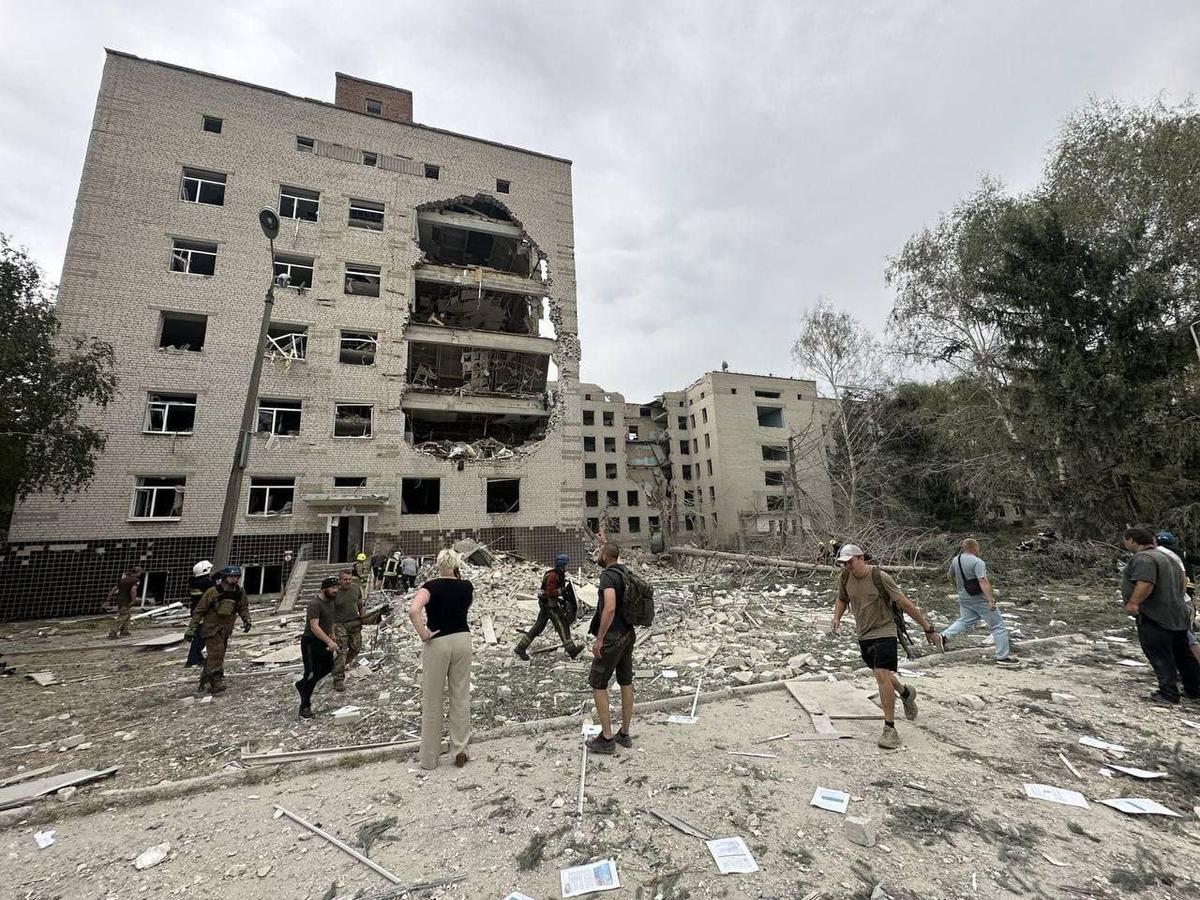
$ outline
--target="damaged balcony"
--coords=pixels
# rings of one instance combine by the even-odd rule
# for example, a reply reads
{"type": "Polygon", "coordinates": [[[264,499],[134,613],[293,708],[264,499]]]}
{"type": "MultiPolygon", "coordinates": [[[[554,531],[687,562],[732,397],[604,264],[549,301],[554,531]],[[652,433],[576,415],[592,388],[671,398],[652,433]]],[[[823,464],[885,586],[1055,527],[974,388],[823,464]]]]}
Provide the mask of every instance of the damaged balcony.
{"type": "Polygon", "coordinates": [[[538,266],[538,255],[529,239],[507,211],[492,199],[482,195],[474,198],[461,198],[436,204],[417,212],[418,243],[428,262],[442,265],[489,269],[529,279],[538,266]]]}
{"type": "Polygon", "coordinates": [[[544,439],[546,416],[496,413],[458,412],[445,409],[413,409],[405,400],[406,438],[417,450],[446,459],[505,459],[514,456],[512,448],[544,439]]]}
{"type": "Polygon", "coordinates": [[[452,343],[417,343],[410,329],[409,356],[407,379],[410,393],[454,394],[459,397],[497,395],[505,399],[534,398],[540,407],[545,403],[549,358],[548,354],[526,353],[472,346],[466,347],[452,343]]]}
{"type": "MultiPolygon", "coordinates": [[[[426,279],[427,269],[422,268],[417,276],[412,322],[420,325],[516,335],[554,337],[547,310],[548,299],[531,293],[509,291],[489,286],[481,277],[477,283],[465,284],[426,279]]],[[[542,286],[534,285],[540,293],[542,286]]]]}

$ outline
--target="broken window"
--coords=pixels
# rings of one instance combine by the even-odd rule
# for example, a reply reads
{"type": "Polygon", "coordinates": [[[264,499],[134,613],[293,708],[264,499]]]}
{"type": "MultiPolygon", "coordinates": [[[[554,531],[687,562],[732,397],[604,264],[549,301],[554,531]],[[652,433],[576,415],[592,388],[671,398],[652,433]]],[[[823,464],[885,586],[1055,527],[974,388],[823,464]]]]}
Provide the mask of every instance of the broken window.
{"type": "Polygon", "coordinates": [[[707,408],[701,408],[702,424],[708,424],[708,417],[707,408]]]}
{"type": "Polygon", "coordinates": [[[604,452],[609,453],[616,453],[616,448],[615,437],[604,437],[604,452]]]}
{"type": "Polygon", "coordinates": [[[627,441],[636,441],[639,437],[639,426],[630,424],[627,428],[627,441]]]}
{"type": "Polygon", "coordinates": [[[496,182],[496,191],[500,193],[509,194],[511,186],[509,180],[497,179],[496,182]]]}
{"type": "Polygon", "coordinates": [[[628,520],[628,531],[631,533],[641,533],[641,525],[640,518],[636,517],[630,517],[628,520]]]}
{"type": "Polygon", "coordinates": [[[253,565],[243,567],[242,587],[248,595],[259,595],[281,593],[283,584],[282,569],[280,565],[253,565]]]}
{"type": "Polygon", "coordinates": [[[364,150],[361,153],[361,161],[362,165],[370,167],[376,167],[378,164],[378,154],[364,150]]]}
{"type": "Polygon", "coordinates": [[[481,194],[473,198],[463,198],[426,206],[418,210],[418,243],[428,262],[446,265],[486,268],[530,278],[542,267],[535,247],[506,209],[490,196],[481,194]]]}
{"type": "Polygon", "coordinates": [[[705,432],[704,436],[704,445],[706,449],[711,449],[710,438],[710,434],[705,432]]]}
{"type": "Polygon", "coordinates": [[[459,394],[475,394],[542,395],[546,391],[549,355],[448,345],[410,342],[407,378],[411,386],[425,390],[452,391],[459,394]]]}
{"type": "Polygon", "coordinates": [[[296,150],[300,152],[313,153],[315,152],[315,140],[309,137],[297,136],[296,139],[296,150]]]}
{"type": "Polygon", "coordinates": [[[298,400],[275,399],[259,398],[257,406],[257,432],[280,436],[294,436],[300,434],[302,402],[298,400]]]}
{"type": "Polygon", "coordinates": [[[366,98],[364,107],[367,114],[375,116],[382,116],[382,103],[379,99],[366,98]]]}
{"type": "Polygon", "coordinates": [[[357,438],[368,438],[372,436],[373,405],[365,404],[335,404],[334,437],[357,438]]]}
{"type": "Polygon", "coordinates": [[[679,441],[679,451],[681,455],[690,455],[690,445],[688,440],[684,439],[679,441]]]}
{"type": "Polygon", "coordinates": [[[310,288],[313,282],[315,261],[313,257],[280,253],[276,253],[274,259],[274,273],[278,283],[281,287],[310,288]]]}
{"type": "Polygon", "coordinates": [[[381,271],[380,267],[353,263],[347,263],[345,267],[344,293],[360,296],[379,297],[380,293],[381,271]]]}
{"type": "Polygon", "coordinates": [[[691,531],[695,529],[695,516],[690,514],[685,515],[685,528],[687,531],[691,531]]]}
{"type": "Polygon", "coordinates": [[[585,506],[592,507],[596,507],[599,505],[598,498],[598,491],[593,490],[585,491],[585,506]]]}
{"type": "Polygon", "coordinates": [[[780,391],[754,390],[754,396],[757,397],[769,399],[780,399],[781,395],[780,391]]]}
{"type": "Polygon", "coordinates": [[[184,167],[180,199],[186,202],[202,203],[212,205],[223,205],[224,201],[226,184],[226,174],[187,167],[184,167]]]}
{"type": "Polygon", "coordinates": [[[586,426],[594,426],[595,422],[595,415],[593,410],[584,410],[582,413],[582,424],[586,426]]]}
{"type": "Polygon", "coordinates": [[[687,420],[685,416],[678,416],[677,426],[678,430],[687,430],[687,420]]]}
{"type": "Polygon", "coordinates": [[[649,516],[647,520],[649,528],[653,530],[660,528],[660,518],[657,516],[649,516]]]}
{"type": "Polygon", "coordinates": [[[627,490],[627,505],[633,507],[639,506],[639,493],[635,490],[627,490]]]}
{"type": "Polygon", "coordinates": [[[606,479],[612,479],[614,480],[618,478],[617,465],[616,463],[605,463],[605,475],[606,479]]]}
{"type": "Polygon", "coordinates": [[[424,163],[424,177],[435,180],[439,179],[440,173],[440,167],[434,164],[424,163]]]}
{"type": "Polygon", "coordinates": [[[772,445],[762,445],[761,449],[763,461],[787,461],[787,451],[785,447],[772,445]]]}
{"type": "Polygon", "coordinates": [[[782,408],[774,407],[761,407],[756,407],[758,425],[761,427],[775,427],[780,428],[784,427],[782,408]]]}
{"type": "Polygon", "coordinates": [[[215,272],[215,265],[217,250],[217,243],[187,241],[176,239],[173,243],[170,271],[207,276],[212,276],[215,272]]]}
{"type": "Polygon", "coordinates": [[[203,131],[217,134],[221,133],[223,124],[222,119],[218,117],[205,115],[202,119],[202,127],[203,131]]]}
{"type": "Polygon", "coordinates": [[[615,507],[619,506],[619,491],[614,490],[606,491],[606,505],[609,507],[615,507]]]}
{"type": "Polygon", "coordinates": [[[584,463],[584,479],[597,479],[597,463],[584,463]]]}
{"type": "Polygon", "coordinates": [[[295,477],[272,477],[256,476],[251,478],[247,510],[247,516],[291,516],[294,510],[295,477]]]}
{"type": "Polygon", "coordinates": [[[784,471],[766,471],[764,474],[764,483],[768,486],[783,486],[784,482],[784,471]]]}
{"type": "Polygon", "coordinates": [[[170,312],[163,311],[160,316],[160,325],[158,347],[163,349],[198,352],[202,351],[205,342],[207,323],[207,315],[170,312]]]}
{"type": "Polygon", "coordinates": [[[615,517],[606,517],[605,524],[606,522],[606,532],[610,535],[619,534],[620,530],[620,520],[615,517]]]}
{"type": "Polygon", "coordinates": [[[306,359],[307,337],[307,325],[295,325],[279,323],[272,323],[269,327],[265,355],[270,359],[278,358],[300,360],[306,359]]]}
{"type": "Polygon", "coordinates": [[[144,428],[145,433],[176,434],[193,434],[196,409],[196,394],[188,394],[150,393],[148,397],[144,428]]]}
{"type": "Polygon", "coordinates": [[[468,459],[508,459],[513,453],[511,448],[544,438],[547,420],[544,415],[489,413],[466,413],[443,410],[423,409],[410,411],[406,418],[407,435],[418,449],[446,458],[462,457],[468,459]],[[468,444],[471,446],[452,446],[456,444],[468,444]]]}
{"type": "Polygon", "coordinates": [[[280,188],[279,216],[283,218],[316,222],[318,218],[320,199],[320,192],[292,186],[284,185],[280,188]]]}
{"type": "Polygon", "coordinates": [[[351,198],[349,204],[348,226],[377,231],[382,231],[384,226],[384,216],[385,206],[381,203],[366,200],[351,198]]]}
{"type": "Polygon", "coordinates": [[[366,366],[375,364],[378,342],[377,332],[342,331],[340,335],[339,350],[339,362],[345,364],[362,365],[366,366]]]}
{"type": "Polygon", "coordinates": [[[695,492],[692,490],[684,490],[684,506],[695,506],[695,492]]]}
{"type": "Polygon", "coordinates": [[[143,520],[172,520],[181,518],[184,498],[186,478],[181,476],[142,476],[137,478],[131,511],[131,518],[143,520]]]}
{"type": "Polygon", "coordinates": [[[486,489],[486,512],[492,514],[514,513],[519,512],[520,504],[519,492],[520,479],[488,479],[486,489]]]}
{"type": "Polygon", "coordinates": [[[335,476],[333,480],[334,490],[361,490],[367,487],[367,476],[335,476]]]}
{"type": "Polygon", "coordinates": [[[583,439],[583,450],[589,452],[596,451],[596,441],[594,436],[585,436],[583,439]]]}
{"type": "Polygon", "coordinates": [[[602,423],[604,427],[612,427],[614,424],[614,417],[612,411],[606,411],[602,413],[602,423]]]}
{"type": "Polygon", "coordinates": [[[682,475],[683,480],[688,481],[692,481],[692,467],[689,463],[689,465],[684,465],[681,467],[682,475]]]}
{"type": "Polygon", "coordinates": [[[785,502],[788,498],[782,495],[768,495],[766,498],[766,511],[784,511],[786,507],[785,502]]]}
{"type": "Polygon", "coordinates": [[[586,523],[588,530],[594,534],[599,533],[600,529],[600,522],[599,518],[590,517],[586,519],[586,523]]]}
{"type": "Polygon", "coordinates": [[[543,313],[541,297],[473,285],[453,285],[421,279],[418,271],[413,321],[452,327],[537,336],[542,332],[543,313]]]}
{"type": "Polygon", "coordinates": [[[401,485],[401,514],[437,514],[440,510],[440,478],[403,478],[401,485]]]}

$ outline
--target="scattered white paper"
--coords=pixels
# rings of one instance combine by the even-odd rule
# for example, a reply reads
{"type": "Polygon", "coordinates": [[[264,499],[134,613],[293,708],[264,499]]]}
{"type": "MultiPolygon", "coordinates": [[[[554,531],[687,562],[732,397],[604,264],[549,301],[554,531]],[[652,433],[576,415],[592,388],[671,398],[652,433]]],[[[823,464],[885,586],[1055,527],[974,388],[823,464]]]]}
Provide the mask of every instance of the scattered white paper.
{"type": "Polygon", "coordinates": [[[1130,639],[1124,637],[1112,636],[1106,636],[1105,640],[1113,642],[1124,643],[1130,643],[1130,639]]]}
{"type": "Polygon", "coordinates": [[[1178,814],[1153,800],[1144,798],[1113,798],[1098,801],[1119,811],[1136,815],[1161,815],[1175,817],[1182,817],[1178,814]]]}
{"type": "Polygon", "coordinates": [[[582,723],[581,731],[583,738],[588,739],[596,736],[602,733],[602,726],[598,724],[592,724],[589,720],[582,723]]]}
{"type": "Polygon", "coordinates": [[[671,724],[678,724],[693,725],[697,723],[699,717],[692,715],[672,714],[674,715],[669,716],[667,721],[671,724]]]}
{"type": "Polygon", "coordinates": [[[1118,661],[1118,665],[1134,668],[1148,667],[1148,664],[1134,659],[1122,659],[1118,661]]]}
{"type": "Polygon", "coordinates": [[[44,849],[54,844],[56,831],[54,830],[37,831],[34,836],[36,844],[40,849],[44,849]]]}
{"type": "Polygon", "coordinates": [[[1130,752],[1128,748],[1118,744],[1112,743],[1093,737],[1083,737],[1079,739],[1079,744],[1116,753],[1126,753],[1130,752]]]}
{"type": "Polygon", "coordinates": [[[1184,725],[1191,728],[1195,729],[1200,730],[1200,723],[1184,719],[1186,720],[1181,720],[1184,725]]]}
{"type": "Polygon", "coordinates": [[[610,859],[602,861],[560,870],[560,884],[562,898],[569,898],[597,891],[613,890],[620,887],[615,861],[610,859]]]}
{"type": "Polygon", "coordinates": [[[535,900],[524,893],[514,891],[508,894],[503,900],[535,900]]]}
{"type": "Polygon", "coordinates": [[[850,800],[850,795],[842,791],[817,787],[810,802],[814,806],[841,814],[847,811],[850,800]]]}
{"type": "Polygon", "coordinates": [[[1133,767],[1128,767],[1115,764],[1108,764],[1109,768],[1136,778],[1148,780],[1168,777],[1166,772],[1151,771],[1133,767]]]}
{"type": "Polygon", "coordinates": [[[705,841],[707,846],[715,861],[721,874],[750,873],[758,871],[758,867],[745,841],[740,837],[731,837],[705,841]]]}
{"type": "Polygon", "coordinates": [[[1025,792],[1028,797],[1080,808],[1088,808],[1088,802],[1082,794],[1076,791],[1043,784],[1024,784],[1025,792]]]}
{"type": "Polygon", "coordinates": [[[673,679],[678,677],[678,672],[673,669],[663,669],[661,672],[661,677],[665,679],[673,679]]]}

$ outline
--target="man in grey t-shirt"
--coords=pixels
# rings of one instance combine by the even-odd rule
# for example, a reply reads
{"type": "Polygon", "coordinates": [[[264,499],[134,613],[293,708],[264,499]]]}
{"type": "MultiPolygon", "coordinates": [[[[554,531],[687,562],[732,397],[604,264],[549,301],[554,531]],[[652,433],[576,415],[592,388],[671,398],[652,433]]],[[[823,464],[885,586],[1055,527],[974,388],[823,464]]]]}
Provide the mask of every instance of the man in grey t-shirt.
{"type": "Polygon", "coordinates": [[[994,639],[996,662],[1001,667],[1014,668],[1020,666],[1020,660],[1010,655],[1010,639],[1004,620],[997,608],[992,586],[988,577],[985,562],[978,556],[980,549],[978,542],[973,538],[966,538],[961,543],[961,552],[950,563],[948,575],[957,588],[960,614],[958,619],[940,634],[940,645],[943,650],[949,649],[947,639],[963,633],[981,621],[987,624],[994,639]]]}

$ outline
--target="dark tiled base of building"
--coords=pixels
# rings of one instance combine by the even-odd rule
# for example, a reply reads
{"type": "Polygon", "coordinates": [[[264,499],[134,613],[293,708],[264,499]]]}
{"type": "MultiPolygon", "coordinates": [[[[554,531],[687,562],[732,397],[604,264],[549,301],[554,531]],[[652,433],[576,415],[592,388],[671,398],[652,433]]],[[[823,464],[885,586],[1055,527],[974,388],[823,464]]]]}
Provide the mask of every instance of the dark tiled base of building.
{"type": "MultiPolygon", "coordinates": [[[[185,600],[194,563],[211,558],[216,537],[148,538],[82,541],[69,543],[28,542],[0,544],[0,621],[95,614],[104,612],[109,591],[125,568],[140,563],[154,595],[162,601],[185,600]]],[[[397,549],[416,555],[429,556],[467,536],[498,550],[509,551],[533,561],[551,564],[556,553],[564,552],[580,563],[591,549],[582,531],[566,531],[552,525],[521,528],[458,529],[369,534],[366,551],[397,549]]],[[[296,554],[309,544],[309,558],[320,563],[327,560],[328,535],[324,533],[234,536],[231,560],[242,567],[279,567],[284,585],[292,568],[286,554],[296,554]]]]}

